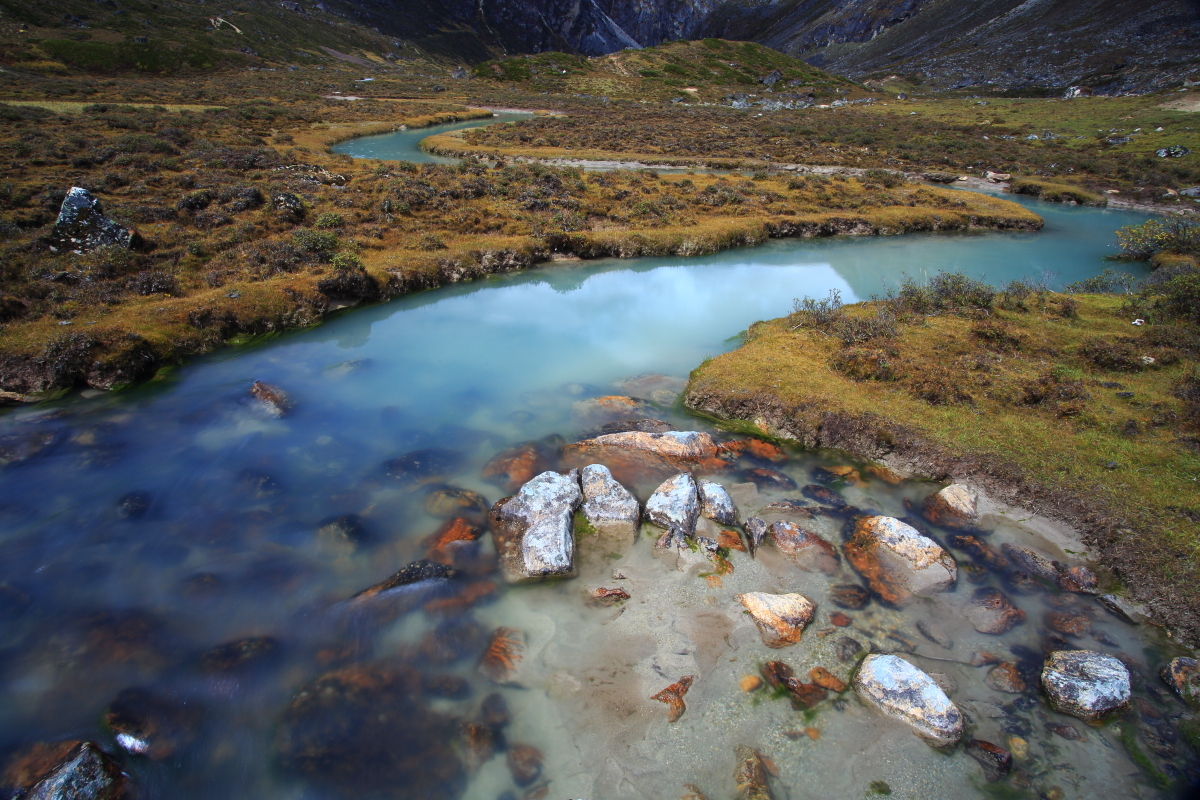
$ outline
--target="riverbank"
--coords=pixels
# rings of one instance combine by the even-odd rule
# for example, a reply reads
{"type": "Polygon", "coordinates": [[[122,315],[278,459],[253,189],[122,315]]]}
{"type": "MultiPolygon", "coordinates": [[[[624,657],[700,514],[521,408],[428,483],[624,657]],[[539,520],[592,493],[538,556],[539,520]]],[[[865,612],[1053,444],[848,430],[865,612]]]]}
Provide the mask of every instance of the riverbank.
{"type": "MultiPolygon", "coordinates": [[[[969,483],[1004,503],[1059,520],[1074,529],[1109,575],[1109,585],[1144,603],[1177,640],[1193,645],[1200,640],[1200,601],[1192,589],[1200,571],[1196,558],[1200,512],[1194,505],[1196,475],[1200,473],[1200,444],[1194,428],[1194,410],[1181,402],[1179,389],[1197,358],[1196,330],[1168,325],[1132,327],[1119,297],[1047,294],[1022,301],[1026,308],[992,306],[987,312],[919,314],[893,332],[845,346],[833,332],[801,326],[796,316],[755,324],[739,349],[708,361],[692,373],[685,406],[740,429],[752,429],[811,448],[832,448],[935,480],[969,483]]],[[[876,310],[868,303],[847,313],[867,321],[876,310]]]]}
{"type": "MultiPolygon", "coordinates": [[[[298,124],[273,136],[273,146],[215,147],[211,141],[238,124],[246,109],[219,113],[211,119],[152,117],[134,108],[138,123],[178,132],[179,144],[162,144],[163,156],[140,157],[173,179],[103,190],[104,211],[114,221],[138,232],[142,243],[128,250],[109,247],[80,255],[49,250],[54,217],[44,212],[14,229],[25,270],[7,274],[0,365],[0,390],[9,402],[35,401],[80,386],[111,390],[147,379],[158,369],[219,347],[231,339],[314,325],[335,311],[443,285],[533,266],[564,254],[583,258],[705,254],[780,238],[982,229],[1038,230],[1039,216],[1006,200],[915,185],[882,185],[866,178],[778,176],[754,180],[630,173],[586,177],[577,170],[518,164],[421,165],[321,155],[328,143],[381,124],[346,111],[378,112],[359,104],[336,103],[337,123],[298,124]],[[193,125],[210,137],[194,141],[171,122],[193,125]]],[[[490,111],[420,109],[394,123],[418,125],[490,111]]],[[[71,124],[88,132],[107,124],[114,111],[102,110],[71,124]]],[[[27,184],[44,187],[54,166],[48,162],[25,177],[27,184]]],[[[62,196],[44,192],[22,202],[57,208],[62,196]]],[[[143,139],[113,136],[113,145],[146,149],[143,139]]],[[[38,121],[43,130],[67,121],[45,116],[38,121]]]]}

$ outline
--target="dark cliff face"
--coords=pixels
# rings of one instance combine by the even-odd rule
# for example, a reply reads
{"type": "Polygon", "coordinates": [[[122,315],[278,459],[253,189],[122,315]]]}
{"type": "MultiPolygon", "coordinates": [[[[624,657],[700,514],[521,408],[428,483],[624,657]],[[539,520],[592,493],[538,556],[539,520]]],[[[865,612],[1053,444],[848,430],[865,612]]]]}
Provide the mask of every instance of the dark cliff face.
{"type": "Polygon", "coordinates": [[[1012,89],[1083,84],[1111,94],[1165,87],[1200,73],[1200,3],[1196,0],[837,0],[407,0],[330,0],[325,4],[394,36],[417,40],[434,51],[472,61],[498,54],[558,50],[596,55],[683,38],[722,37],[760,42],[829,70],[858,78],[894,73],[922,77],[932,89],[997,86],[1012,89]]]}

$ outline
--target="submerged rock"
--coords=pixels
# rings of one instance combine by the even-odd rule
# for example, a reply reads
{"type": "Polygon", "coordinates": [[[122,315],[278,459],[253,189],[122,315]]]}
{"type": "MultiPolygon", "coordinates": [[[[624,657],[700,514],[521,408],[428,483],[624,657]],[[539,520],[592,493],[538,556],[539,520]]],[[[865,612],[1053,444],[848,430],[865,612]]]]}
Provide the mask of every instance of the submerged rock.
{"type": "Polygon", "coordinates": [[[386,796],[411,800],[453,800],[461,795],[466,786],[466,768],[454,745],[461,724],[451,717],[429,709],[421,699],[422,683],[415,671],[371,666],[355,666],[322,675],[299,690],[287,708],[276,741],[283,765],[314,783],[346,796],[386,796]]]}
{"type": "Polygon", "coordinates": [[[518,787],[526,787],[533,783],[541,775],[544,758],[543,753],[537,748],[527,744],[514,744],[509,747],[507,757],[507,763],[514,782],[518,787]]]}
{"type": "Polygon", "coordinates": [[[861,586],[856,584],[838,584],[830,588],[830,599],[835,605],[848,610],[859,610],[866,606],[870,599],[870,593],[861,586]]]}
{"type": "Polygon", "coordinates": [[[317,533],[319,538],[332,544],[343,545],[354,547],[368,543],[371,538],[365,521],[356,514],[347,514],[321,521],[318,525],[317,533]]]}
{"type": "Polygon", "coordinates": [[[582,510],[589,524],[602,534],[616,537],[631,538],[636,532],[641,520],[641,508],[636,498],[624,486],[617,482],[608,468],[602,465],[587,465],[581,472],[581,484],[584,501],[582,510]]]}
{"type": "Polygon", "coordinates": [[[105,721],[114,734],[118,745],[127,752],[157,760],[169,758],[194,738],[198,717],[196,707],[176,703],[145,689],[133,688],[121,691],[105,711],[105,721]]]}
{"type": "Polygon", "coordinates": [[[970,739],[965,746],[965,752],[980,764],[989,783],[998,781],[1005,777],[1012,769],[1013,757],[1009,751],[998,745],[982,740],[970,739]]]}
{"type": "Polygon", "coordinates": [[[453,567],[467,567],[475,558],[479,550],[478,541],[484,533],[483,528],[462,517],[454,517],[441,524],[436,531],[420,543],[427,549],[426,556],[427,560],[453,567]]]}
{"type": "Polygon", "coordinates": [[[905,723],[918,736],[932,746],[941,748],[954,746],[963,735],[964,719],[957,707],[931,677],[907,661],[895,655],[871,654],[864,659],[855,676],[853,685],[859,697],[886,715],[905,723]]]}
{"type": "Polygon", "coordinates": [[[1186,657],[1177,657],[1162,667],[1159,674],[1163,681],[1170,687],[1187,703],[1194,706],[1200,706],[1200,662],[1195,659],[1186,657]]]}
{"type": "Polygon", "coordinates": [[[733,501],[728,492],[721,484],[706,480],[699,480],[698,485],[702,516],[724,525],[737,525],[737,511],[733,501]]]}
{"type": "Polygon", "coordinates": [[[457,487],[447,486],[431,491],[426,497],[424,504],[426,512],[432,516],[444,518],[454,517],[465,514],[484,514],[489,510],[490,504],[482,495],[474,491],[457,487]]]}
{"type": "Polygon", "coordinates": [[[686,676],[674,683],[649,698],[669,705],[668,722],[672,723],[677,721],[686,711],[686,705],[682,699],[698,676],[686,676]]]}
{"type": "Polygon", "coordinates": [[[923,506],[923,515],[933,524],[946,528],[968,529],[975,527],[978,520],[977,501],[977,494],[967,486],[962,484],[953,484],[926,498],[923,506]]]}
{"type": "Polygon", "coordinates": [[[436,448],[427,448],[409,452],[384,464],[384,471],[390,477],[407,486],[443,480],[461,471],[464,466],[464,460],[461,454],[451,450],[436,448]]]}
{"type": "Polygon", "coordinates": [[[737,595],[738,601],[748,610],[753,620],[758,627],[764,644],[772,648],[780,648],[795,644],[800,641],[805,627],[811,622],[815,612],[815,605],[806,597],[798,593],[782,594],[770,594],[758,592],[737,595]]]}
{"type": "Polygon", "coordinates": [[[138,243],[140,237],[133,231],[105,217],[101,201],[85,188],[72,187],[62,202],[58,216],[48,240],[50,248],[54,252],[70,251],[78,254],[90,252],[104,246],[113,246],[128,249],[138,243]]]}
{"type": "Polygon", "coordinates": [[[1014,663],[1008,662],[1001,662],[990,669],[986,678],[987,686],[1004,693],[1021,694],[1026,690],[1026,683],[1014,663]]]}
{"type": "Polygon", "coordinates": [[[717,447],[710,434],[693,431],[667,431],[659,433],[636,431],[606,434],[580,442],[572,447],[595,447],[647,451],[666,457],[687,460],[704,460],[717,456],[717,447]]]}
{"type": "Polygon", "coordinates": [[[202,670],[209,673],[228,672],[259,663],[277,652],[279,644],[276,639],[266,636],[257,636],[235,640],[209,649],[200,655],[200,665],[202,670]]]}
{"type": "Polygon", "coordinates": [[[523,486],[516,496],[501,500],[491,510],[490,519],[504,577],[510,583],[521,582],[575,574],[574,514],[583,502],[578,472],[573,470],[566,475],[546,471],[523,486]]]}
{"type": "Polygon", "coordinates": [[[250,390],[250,394],[257,402],[260,409],[270,416],[280,418],[288,414],[294,405],[288,394],[278,387],[259,381],[255,381],[250,390]]]}
{"type": "Polygon", "coordinates": [[[685,539],[693,536],[700,509],[698,488],[694,479],[689,473],[682,473],[666,481],[658,487],[646,503],[646,518],[652,523],[668,531],[659,541],[659,546],[682,545],[685,539]]]}
{"type": "Polygon", "coordinates": [[[597,424],[625,418],[651,416],[654,412],[654,405],[642,399],[625,396],[611,395],[574,402],[572,409],[575,418],[586,424],[597,424]]]}
{"type": "Polygon", "coordinates": [[[136,490],[123,495],[117,502],[117,514],[123,519],[140,519],[148,511],[152,504],[152,496],[146,491],[136,490]]]}
{"type": "Polygon", "coordinates": [[[752,748],[742,745],[735,747],[735,755],[737,762],[734,776],[737,794],[737,800],[772,800],[767,767],[762,756],[752,748]]]}
{"type": "Polygon", "coordinates": [[[992,587],[983,587],[974,592],[967,608],[965,616],[975,629],[981,633],[992,635],[1002,635],[1025,619],[1025,612],[1014,606],[1004,594],[992,587]]]}
{"type": "Polygon", "coordinates": [[[869,516],[858,519],[851,538],[844,548],[849,561],[879,596],[889,603],[902,604],[914,596],[925,597],[954,588],[957,577],[957,562],[935,542],[899,520],[891,517],[869,516]]]}
{"type": "Polygon", "coordinates": [[[796,482],[789,476],[776,470],[764,468],[747,469],[743,474],[746,480],[753,483],[761,490],[789,491],[797,488],[796,482]]]}
{"type": "Polygon", "coordinates": [[[387,579],[354,595],[355,599],[363,599],[373,597],[394,589],[430,580],[447,579],[452,577],[456,574],[454,569],[444,564],[423,559],[408,564],[387,579]]]}
{"type": "Polygon", "coordinates": [[[1052,583],[1056,582],[1059,571],[1057,565],[1050,559],[1031,549],[1004,543],[1001,548],[1015,568],[1035,578],[1052,583]]]}
{"type": "Polygon", "coordinates": [[[1092,722],[1101,720],[1113,713],[1127,709],[1131,703],[1130,675],[1124,664],[1115,657],[1088,650],[1055,651],[1046,659],[1041,675],[1043,687],[1054,710],[1092,722]]]}
{"type": "Polygon", "coordinates": [[[1099,593],[1098,580],[1095,574],[1084,565],[1061,569],[1056,577],[1056,584],[1064,591],[1083,594],[1095,595],[1099,593]]]}
{"type": "Polygon", "coordinates": [[[766,522],[759,518],[753,517],[746,520],[743,526],[747,536],[747,545],[751,556],[755,556],[758,548],[762,540],[768,531],[768,526],[766,522]]]}
{"type": "Polygon", "coordinates": [[[769,531],[777,549],[803,571],[810,572],[820,572],[830,576],[836,574],[840,567],[840,558],[836,549],[827,541],[791,522],[777,521],[770,526],[769,531]]]}
{"type": "Polygon", "coordinates": [[[93,742],[67,741],[63,742],[36,744],[20,752],[9,760],[0,779],[0,785],[18,789],[16,796],[26,800],[119,800],[128,796],[128,782],[117,764],[93,742]]]}
{"type": "Polygon", "coordinates": [[[488,645],[480,659],[479,670],[489,681],[501,685],[517,685],[517,677],[524,658],[526,646],[524,633],[516,629],[505,627],[499,627],[493,633],[488,645]]]}
{"type": "Polygon", "coordinates": [[[525,442],[503,451],[490,460],[482,469],[481,474],[484,480],[497,485],[507,492],[513,492],[539,474],[554,467],[554,454],[550,442],[543,440],[525,442]]]}

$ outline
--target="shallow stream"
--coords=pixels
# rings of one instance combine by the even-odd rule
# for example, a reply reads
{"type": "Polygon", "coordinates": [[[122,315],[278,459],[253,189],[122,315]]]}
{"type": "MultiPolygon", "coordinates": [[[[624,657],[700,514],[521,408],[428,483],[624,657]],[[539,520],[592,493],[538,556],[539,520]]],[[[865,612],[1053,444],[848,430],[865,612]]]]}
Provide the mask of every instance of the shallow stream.
{"type": "MultiPolygon", "coordinates": [[[[705,257],[566,262],[349,312],[313,329],[214,354],[146,385],[113,395],[90,392],[0,418],[0,534],[0,756],[30,742],[84,738],[121,753],[104,711],[112,702],[153,747],[146,755],[120,754],[142,798],[529,797],[612,799],[680,797],[691,782],[711,798],[733,797],[734,746],[747,744],[773,759],[775,798],[895,798],[1171,796],[1129,757],[1121,737],[1134,738],[1154,772],[1181,776],[1194,756],[1173,722],[1183,710],[1154,674],[1176,651],[1154,627],[1121,622],[1089,597],[1012,582],[954,549],[961,568],[958,590],[896,610],[875,603],[844,612],[828,600],[830,585],[861,582],[844,560],[836,577],[800,571],[767,545],[754,558],[733,550],[727,575],[700,557],[656,557],[648,531],[626,541],[581,536],[579,578],[493,591],[486,571],[492,539],[453,581],[424,582],[350,601],[426,553],[425,541],[443,522],[438,483],[414,485],[390,460],[435,448],[439,481],[498,501],[506,492],[481,477],[481,467],[507,446],[556,434],[571,442],[609,420],[587,400],[610,394],[647,398],[644,411],[686,430],[707,428],[671,408],[690,368],[731,347],[750,322],[788,313],[794,298],[839,289],[847,302],[883,292],[906,272],[916,277],[954,269],[997,283],[1053,271],[1056,285],[1099,273],[1114,230],[1143,216],[1034,203],[1047,222],[1045,231],[780,241],[705,257]],[[847,680],[855,662],[846,638],[866,649],[903,653],[925,671],[942,673],[974,736],[1014,750],[1018,774],[992,787],[963,750],[944,756],[846,694],[807,712],[738,684],[767,660],[782,659],[802,676],[818,664],[847,680]],[[1032,679],[1051,640],[1042,616],[1062,609],[1083,615],[1089,624],[1069,645],[1123,654],[1134,667],[1136,710],[1117,723],[1095,728],[1051,712],[1032,681],[1022,694],[999,693],[969,661],[976,650],[998,653],[1032,679]],[[817,617],[798,646],[769,651],[733,597],[744,591],[799,591],[817,603],[817,617]],[[504,698],[511,720],[501,735],[511,754],[544,753],[544,764],[528,786],[517,787],[503,750],[483,760],[465,744],[462,723],[497,717],[493,692],[504,698]],[[962,615],[976,585],[998,586],[1026,613],[1026,621],[1001,637],[977,633],[962,615]],[[491,686],[476,666],[499,625],[522,631],[528,643],[513,686],[491,686]],[[649,697],[685,675],[698,675],[676,723],[649,697]],[[295,406],[278,419],[248,394],[258,379],[285,389],[295,406]],[[600,586],[624,588],[632,597],[621,606],[593,607],[584,594],[600,586]],[[1045,723],[1072,724],[1081,741],[1050,733],[1045,723]],[[918,621],[939,632],[944,646],[917,631],[918,621]]],[[[1075,565],[1087,561],[1063,531],[991,508],[983,517],[989,544],[1019,543],[1075,565]]],[[[854,506],[900,517],[938,486],[910,480],[897,485],[864,474],[834,487],[854,506]]],[[[730,486],[743,518],[778,499],[804,499],[798,489],[758,490],[744,478],[753,458],[710,477],[730,486]]],[[[835,453],[796,453],[778,468],[803,488],[817,467],[847,463],[835,453]]],[[[840,545],[842,520],[820,516],[815,531],[840,545]]],[[[630,485],[644,502],[656,480],[630,485]]]]}

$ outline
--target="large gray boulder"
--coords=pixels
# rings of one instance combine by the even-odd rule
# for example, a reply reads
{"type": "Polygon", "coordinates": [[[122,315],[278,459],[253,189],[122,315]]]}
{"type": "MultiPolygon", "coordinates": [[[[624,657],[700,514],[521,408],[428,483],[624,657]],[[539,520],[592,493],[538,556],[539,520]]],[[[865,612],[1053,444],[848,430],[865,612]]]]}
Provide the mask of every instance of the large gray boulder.
{"type": "Polygon", "coordinates": [[[909,662],[895,655],[871,654],[863,660],[854,678],[853,685],[858,697],[886,715],[907,724],[917,736],[932,746],[939,748],[953,747],[963,735],[964,719],[958,708],[930,676],[909,662]]]}
{"type": "Polygon", "coordinates": [[[724,525],[737,525],[737,511],[733,501],[728,492],[721,484],[706,480],[699,480],[698,487],[702,516],[724,525]]]}
{"type": "Polygon", "coordinates": [[[615,537],[633,537],[641,521],[641,508],[636,498],[622,485],[614,479],[611,472],[606,466],[594,464],[585,467],[581,472],[581,485],[585,501],[582,508],[585,517],[590,525],[603,535],[615,537]]]}
{"type": "Polygon", "coordinates": [[[844,547],[847,558],[881,598],[890,603],[900,605],[915,596],[926,597],[954,588],[957,577],[957,562],[938,544],[898,519],[882,516],[866,516],[857,521],[851,538],[844,547]]]}
{"type": "Polygon", "coordinates": [[[1055,651],[1046,659],[1041,676],[1043,687],[1053,708],[1057,711],[1075,716],[1089,722],[1099,721],[1113,713],[1127,709],[1131,701],[1130,675],[1124,664],[1113,656],[1085,650],[1055,651]]]}
{"type": "Polygon", "coordinates": [[[646,517],[652,523],[667,530],[666,534],[659,541],[659,546],[682,545],[685,539],[693,537],[700,508],[698,488],[690,473],[681,473],[663,482],[655,491],[646,503],[646,517]]]}
{"type": "Polygon", "coordinates": [[[503,575],[508,582],[515,583],[576,574],[575,561],[574,514],[583,502],[578,470],[573,470],[565,475],[550,471],[540,474],[524,485],[516,495],[499,501],[490,511],[490,520],[503,575]]]}
{"type": "Polygon", "coordinates": [[[58,217],[49,238],[50,249],[57,252],[68,251],[78,253],[86,253],[103,246],[132,247],[138,238],[136,233],[107,218],[104,214],[101,202],[88,190],[78,187],[72,187],[63,201],[58,217]]]}

